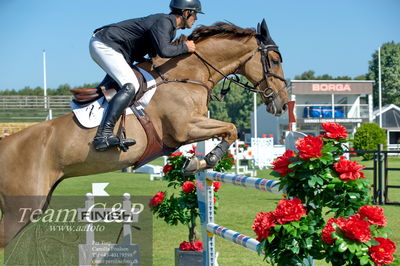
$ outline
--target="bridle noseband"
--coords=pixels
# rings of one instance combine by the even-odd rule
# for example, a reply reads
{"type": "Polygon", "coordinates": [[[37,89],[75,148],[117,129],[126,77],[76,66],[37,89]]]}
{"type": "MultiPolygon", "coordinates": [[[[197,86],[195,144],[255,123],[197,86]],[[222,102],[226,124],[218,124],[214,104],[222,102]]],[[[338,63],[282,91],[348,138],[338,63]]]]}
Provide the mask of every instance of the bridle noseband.
{"type": "Polygon", "coordinates": [[[261,80],[257,82],[252,86],[247,83],[242,82],[238,79],[232,78],[225,74],[210,63],[196,52],[193,53],[204,63],[209,66],[218,73],[224,77],[224,79],[236,84],[246,90],[253,92],[260,93],[267,99],[272,103],[281,93],[281,91],[287,87],[287,81],[283,77],[276,74],[270,71],[270,62],[268,52],[271,51],[275,51],[281,56],[278,49],[278,46],[274,45],[265,45],[258,37],[257,39],[258,45],[257,49],[253,52],[251,56],[241,63],[233,73],[235,75],[241,67],[249,61],[259,52],[261,53],[261,59],[263,67],[263,72],[264,76],[261,80]],[[282,87],[276,92],[269,86],[268,78],[271,76],[278,79],[284,82],[284,86],[282,87]],[[258,88],[260,84],[265,81],[267,86],[263,89],[258,88]]]}

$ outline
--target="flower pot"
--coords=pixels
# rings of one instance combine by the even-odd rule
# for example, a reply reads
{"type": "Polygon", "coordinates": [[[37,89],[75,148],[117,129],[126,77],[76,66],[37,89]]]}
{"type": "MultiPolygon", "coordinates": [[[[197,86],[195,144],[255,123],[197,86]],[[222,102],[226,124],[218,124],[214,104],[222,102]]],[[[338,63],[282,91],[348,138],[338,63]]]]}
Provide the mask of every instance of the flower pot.
{"type": "Polygon", "coordinates": [[[203,252],[195,251],[183,251],[176,247],[175,252],[175,266],[202,266],[203,264],[203,252]]]}

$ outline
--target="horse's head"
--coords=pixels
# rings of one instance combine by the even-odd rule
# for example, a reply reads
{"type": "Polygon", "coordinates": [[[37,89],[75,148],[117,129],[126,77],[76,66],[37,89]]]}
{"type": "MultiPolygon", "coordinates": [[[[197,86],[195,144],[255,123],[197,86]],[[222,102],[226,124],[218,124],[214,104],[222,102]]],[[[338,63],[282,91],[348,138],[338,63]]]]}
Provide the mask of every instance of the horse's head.
{"type": "Polygon", "coordinates": [[[287,85],[284,76],[282,68],[282,57],[277,46],[270,36],[265,20],[263,20],[261,24],[258,24],[256,36],[254,36],[257,42],[258,47],[246,61],[241,65],[240,73],[246,76],[251,81],[267,107],[267,111],[272,114],[278,116],[287,110],[288,94],[286,88],[287,85]]]}

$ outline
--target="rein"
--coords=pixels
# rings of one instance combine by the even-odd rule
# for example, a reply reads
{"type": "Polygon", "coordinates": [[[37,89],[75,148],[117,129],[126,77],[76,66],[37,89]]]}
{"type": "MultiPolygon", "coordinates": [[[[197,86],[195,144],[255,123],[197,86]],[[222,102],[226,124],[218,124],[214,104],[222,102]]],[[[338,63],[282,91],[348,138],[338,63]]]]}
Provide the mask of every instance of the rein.
{"type": "MultiPolygon", "coordinates": [[[[287,81],[282,77],[274,73],[270,72],[270,66],[268,52],[273,50],[279,53],[278,46],[274,45],[266,45],[257,38],[258,48],[253,52],[251,56],[238,66],[238,67],[234,72],[235,78],[230,77],[217,68],[195,51],[194,55],[198,57],[202,62],[210,67],[219,74],[224,77],[224,81],[228,80],[231,82],[236,84],[244,89],[249,91],[263,94],[266,98],[272,101],[281,94],[281,91],[287,87],[287,81]],[[240,68],[254,57],[258,52],[262,53],[261,54],[261,61],[262,61],[264,77],[259,81],[252,86],[247,83],[241,82],[237,77],[236,73],[240,68]],[[277,93],[269,86],[268,78],[271,76],[278,79],[284,82],[284,86],[279,89],[277,93]],[[257,88],[264,80],[266,83],[266,88],[262,89],[257,88]]],[[[160,71],[159,67],[155,66],[154,65],[154,69],[160,77],[161,77],[162,81],[150,87],[149,89],[167,83],[175,82],[196,84],[205,87],[210,94],[211,88],[203,82],[186,79],[169,79],[160,71]]]]}

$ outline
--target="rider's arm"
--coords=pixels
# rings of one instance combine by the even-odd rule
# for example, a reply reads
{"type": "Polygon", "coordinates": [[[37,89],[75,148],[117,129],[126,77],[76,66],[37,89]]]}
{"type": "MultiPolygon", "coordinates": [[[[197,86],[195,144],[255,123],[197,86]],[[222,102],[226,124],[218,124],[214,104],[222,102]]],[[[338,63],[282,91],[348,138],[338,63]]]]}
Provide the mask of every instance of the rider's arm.
{"type": "Polygon", "coordinates": [[[150,32],[154,48],[156,49],[158,55],[164,58],[173,57],[188,52],[187,46],[183,43],[176,45],[171,44],[171,40],[175,36],[172,22],[167,18],[161,18],[154,24],[150,30],[150,32]]]}

